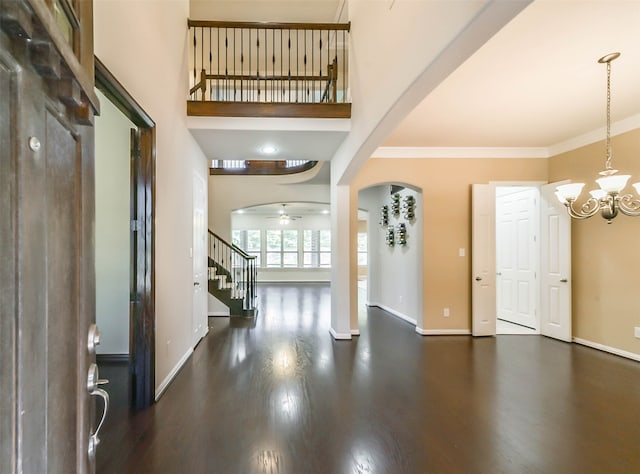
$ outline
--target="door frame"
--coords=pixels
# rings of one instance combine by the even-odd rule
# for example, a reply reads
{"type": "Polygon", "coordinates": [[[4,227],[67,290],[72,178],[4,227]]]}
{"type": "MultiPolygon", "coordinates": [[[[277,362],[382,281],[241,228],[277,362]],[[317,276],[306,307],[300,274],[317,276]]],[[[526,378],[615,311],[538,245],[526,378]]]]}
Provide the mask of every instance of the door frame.
{"type": "MultiPolygon", "coordinates": [[[[534,221],[534,231],[537,236],[535,243],[535,254],[537,258],[534,265],[534,272],[536,276],[534,284],[534,299],[535,306],[534,310],[535,328],[535,334],[540,334],[541,320],[540,316],[541,310],[541,287],[540,283],[541,277],[541,235],[542,225],[540,217],[541,215],[541,189],[542,185],[530,185],[522,184],[514,185],[498,183],[494,183],[496,188],[513,188],[534,189],[537,191],[535,208],[533,217],[534,221]]],[[[498,219],[497,212],[498,196],[496,192],[494,196],[496,207],[496,229],[495,233],[496,253],[496,276],[498,271],[498,252],[497,248],[498,238],[498,219]]],[[[498,295],[499,289],[498,282],[498,278],[496,278],[496,301],[499,300],[498,295]]],[[[499,307],[497,304],[496,319],[498,316],[499,307]]]]}
{"type": "MultiPolygon", "coordinates": [[[[542,181],[490,181],[485,185],[492,189],[491,195],[493,198],[493,215],[495,216],[495,187],[537,187],[541,193],[542,186],[550,183],[542,181]]],[[[537,312],[536,316],[538,323],[536,334],[540,334],[542,323],[540,314],[541,304],[541,286],[538,280],[537,284],[538,288],[537,303],[537,312]]],[[[492,245],[494,249],[496,244],[495,239],[495,219],[493,220],[493,240],[492,245]]],[[[479,331],[472,330],[473,335],[490,335],[485,331],[479,331]]],[[[472,310],[472,328],[475,327],[477,317],[472,310]]],[[[494,298],[497,297],[497,290],[495,286],[495,278],[493,284],[493,290],[494,298]]],[[[495,257],[493,260],[493,274],[495,277],[495,257]]],[[[474,306],[474,297],[472,291],[472,309],[474,306]]],[[[475,277],[474,270],[472,267],[472,277],[475,277]]],[[[540,220],[538,220],[538,226],[542,226],[540,220]]],[[[541,242],[539,242],[539,252],[541,249],[541,242]]],[[[538,210],[540,210],[540,203],[538,203],[538,210]]],[[[472,247],[475,245],[472,239],[472,247]]],[[[472,289],[474,286],[474,282],[472,282],[472,289]]],[[[495,326],[493,332],[495,336],[495,326]]],[[[540,266],[538,268],[540,272],[540,266]]]]}
{"type": "Polygon", "coordinates": [[[129,362],[131,406],[137,409],[145,408],[154,403],[155,381],[155,249],[154,245],[155,229],[155,210],[156,182],[155,178],[156,132],[155,122],[150,117],[99,59],[95,56],[95,87],[133,123],[138,126],[136,143],[132,143],[131,206],[132,229],[135,228],[133,247],[136,253],[131,255],[132,263],[132,298],[130,315],[129,362]]]}

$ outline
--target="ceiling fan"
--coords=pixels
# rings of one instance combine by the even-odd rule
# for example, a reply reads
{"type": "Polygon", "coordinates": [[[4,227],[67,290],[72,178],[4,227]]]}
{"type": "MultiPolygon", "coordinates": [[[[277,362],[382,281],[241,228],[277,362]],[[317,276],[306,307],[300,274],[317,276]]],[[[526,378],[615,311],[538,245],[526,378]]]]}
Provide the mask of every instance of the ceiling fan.
{"type": "Polygon", "coordinates": [[[290,221],[300,219],[303,217],[298,215],[296,216],[292,216],[287,213],[286,208],[286,204],[281,204],[282,208],[278,211],[279,216],[273,216],[268,218],[278,218],[281,225],[285,225],[289,224],[290,221]]]}

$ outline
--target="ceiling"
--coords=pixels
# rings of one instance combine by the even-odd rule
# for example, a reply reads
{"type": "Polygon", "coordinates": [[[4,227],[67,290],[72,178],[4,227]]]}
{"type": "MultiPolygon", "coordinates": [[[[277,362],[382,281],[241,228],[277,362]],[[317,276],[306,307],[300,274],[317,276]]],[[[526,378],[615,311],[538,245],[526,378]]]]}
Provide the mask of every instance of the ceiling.
{"type": "MultiPolygon", "coordinates": [[[[621,51],[621,57],[612,63],[612,121],[638,117],[640,107],[640,1],[620,0],[537,0],[526,8],[447,78],[407,115],[381,145],[387,147],[542,147],[549,149],[596,130],[601,133],[591,140],[604,138],[606,67],[596,60],[612,51],[621,51]]],[[[324,160],[330,159],[348,132],[348,126],[333,124],[319,132],[312,132],[313,126],[292,130],[289,123],[266,131],[257,129],[247,121],[233,125],[233,120],[223,119],[234,130],[222,129],[210,134],[194,129],[194,135],[209,158],[260,159],[260,154],[256,152],[265,140],[277,141],[283,153],[276,159],[301,159],[324,160]]],[[[191,0],[192,17],[252,21],[333,21],[342,2],[330,0],[299,0],[281,1],[261,0],[205,1],[191,0]]]]}
{"type": "Polygon", "coordinates": [[[417,106],[385,141],[384,146],[441,147],[550,147],[602,127],[605,120],[606,90],[606,67],[596,60],[613,51],[620,51],[622,56],[612,63],[612,120],[616,121],[638,114],[640,107],[640,2],[611,0],[589,1],[559,1],[539,0],[532,3],[482,47],[417,106]]]}
{"type": "MultiPolygon", "coordinates": [[[[286,202],[285,207],[286,213],[291,216],[326,215],[329,211],[329,204],[317,203],[291,202],[286,202]]],[[[282,203],[273,203],[270,204],[248,207],[241,210],[242,212],[235,211],[234,214],[239,214],[270,217],[277,217],[282,211],[282,203]]]]}

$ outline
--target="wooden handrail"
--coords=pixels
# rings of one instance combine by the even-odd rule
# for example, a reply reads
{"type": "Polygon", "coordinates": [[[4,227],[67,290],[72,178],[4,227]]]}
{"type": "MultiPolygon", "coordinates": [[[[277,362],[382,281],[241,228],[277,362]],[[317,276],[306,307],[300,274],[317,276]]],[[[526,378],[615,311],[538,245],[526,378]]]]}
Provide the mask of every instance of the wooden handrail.
{"type": "Polygon", "coordinates": [[[188,19],[188,27],[203,27],[226,28],[264,29],[317,30],[334,30],[350,32],[350,22],[344,23],[314,23],[282,22],[252,22],[230,21],[194,20],[188,19]]]}
{"type": "Polygon", "coordinates": [[[228,242],[210,230],[207,230],[209,234],[214,237],[226,246],[231,248],[237,252],[246,259],[255,259],[255,256],[252,256],[246,253],[245,251],[231,243],[228,242]]]}

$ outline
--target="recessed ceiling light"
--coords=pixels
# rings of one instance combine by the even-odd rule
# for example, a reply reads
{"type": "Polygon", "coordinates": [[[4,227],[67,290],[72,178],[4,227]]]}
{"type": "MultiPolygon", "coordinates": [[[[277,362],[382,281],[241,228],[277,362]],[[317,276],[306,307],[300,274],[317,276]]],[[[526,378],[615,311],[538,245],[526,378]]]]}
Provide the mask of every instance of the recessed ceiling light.
{"type": "Polygon", "coordinates": [[[236,212],[239,214],[242,214],[246,211],[243,209],[238,209],[236,212]]]}
{"type": "Polygon", "coordinates": [[[269,155],[274,154],[277,152],[277,148],[275,146],[271,145],[264,145],[261,149],[261,153],[269,155]]]}
{"type": "Polygon", "coordinates": [[[326,209],[322,211],[322,214],[329,214],[330,211],[326,209]]]}

